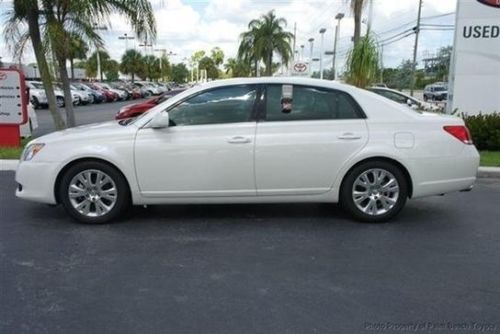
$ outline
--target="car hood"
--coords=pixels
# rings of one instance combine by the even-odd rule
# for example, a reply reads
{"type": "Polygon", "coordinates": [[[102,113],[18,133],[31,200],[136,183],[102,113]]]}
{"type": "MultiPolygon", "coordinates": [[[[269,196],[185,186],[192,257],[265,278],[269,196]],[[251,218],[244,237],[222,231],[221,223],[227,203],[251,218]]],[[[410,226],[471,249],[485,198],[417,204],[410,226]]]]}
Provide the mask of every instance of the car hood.
{"type": "Polygon", "coordinates": [[[109,121],[109,122],[90,124],[71,128],[54,132],[37,138],[32,142],[47,143],[52,143],[62,141],[66,142],[71,141],[79,141],[86,142],[89,138],[96,139],[102,138],[103,140],[114,137],[118,134],[129,132],[133,135],[137,129],[133,124],[125,126],[120,125],[118,121],[109,121]]]}

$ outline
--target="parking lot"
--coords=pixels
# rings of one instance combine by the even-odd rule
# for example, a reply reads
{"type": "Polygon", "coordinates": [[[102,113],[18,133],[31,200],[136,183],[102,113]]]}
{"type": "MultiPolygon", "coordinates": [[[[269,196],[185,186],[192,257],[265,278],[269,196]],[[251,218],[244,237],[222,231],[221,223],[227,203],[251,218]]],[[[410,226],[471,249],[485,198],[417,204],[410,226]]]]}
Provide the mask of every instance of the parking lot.
{"type": "MultiPolygon", "coordinates": [[[[76,121],[77,125],[101,122],[113,120],[116,113],[125,105],[135,103],[139,103],[144,101],[147,99],[135,99],[137,100],[132,100],[109,103],[93,104],[82,106],[78,106],[74,108],[76,121]]],[[[36,111],[39,127],[33,131],[33,137],[36,137],[55,131],[52,118],[48,109],[37,109],[36,111]]],[[[62,116],[65,116],[64,109],[60,109],[62,116]]]]}
{"type": "Polygon", "coordinates": [[[426,332],[448,332],[438,326],[475,326],[454,333],[496,332],[500,330],[500,226],[499,222],[500,182],[496,179],[481,179],[473,191],[411,201],[393,223],[372,225],[353,222],[337,206],[325,204],[270,205],[183,205],[136,208],[121,222],[112,225],[86,226],[72,222],[61,208],[17,200],[14,196],[14,172],[0,172],[0,333],[358,333],[374,331],[382,325],[393,326],[384,332],[405,332],[399,327],[425,323],[426,332]]]}

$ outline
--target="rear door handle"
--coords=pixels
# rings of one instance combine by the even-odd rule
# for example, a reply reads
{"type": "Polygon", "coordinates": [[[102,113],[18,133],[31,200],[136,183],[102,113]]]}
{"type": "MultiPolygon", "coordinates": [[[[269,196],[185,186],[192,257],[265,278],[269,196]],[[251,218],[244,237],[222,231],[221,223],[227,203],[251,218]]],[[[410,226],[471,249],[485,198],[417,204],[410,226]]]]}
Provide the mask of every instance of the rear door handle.
{"type": "Polygon", "coordinates": [[[343,133],[343,134],[338,136],[338,139],[345,140],[354,140],[359,139],[362,137],[359,135],[357,135],[353,133],[347,132],[349,133],[343,133]]]}
{"type": "Polygon", "coordinates": [[[239,136],[235,136],[228,139],[227,142],[231,144],[241,144],[250,143],[251,141],[251,139],[247,137],[239,136]]]}

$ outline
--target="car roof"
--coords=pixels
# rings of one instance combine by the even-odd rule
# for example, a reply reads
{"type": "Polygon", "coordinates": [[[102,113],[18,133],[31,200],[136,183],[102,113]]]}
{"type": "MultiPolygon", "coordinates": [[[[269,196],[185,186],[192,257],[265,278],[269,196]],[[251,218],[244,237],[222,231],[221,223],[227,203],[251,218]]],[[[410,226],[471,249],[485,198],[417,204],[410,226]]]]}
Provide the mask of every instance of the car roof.
{"type": "Polygon", "coordinates": [[[151,109],[146,116],[140,119],[135,124],[140,127],[148,122],[157,113],[167,108],[192,95],[214,88],[238,85],[265,84],[279,84],[300,85],[337,90],[345,92],[351,95],[365,112],[370,120],[386,120],[397,121],[405,119],[409,117],[415,117],[415,113],[408,108],[382,96],[373,92],[353,86],[335,81],[308,78],[294,77],[263,77],[257,78],[253,77],[251,78],[237,78],[218,80],[213,81],[192,87],[176,95],[164,102],[151,109]]]}

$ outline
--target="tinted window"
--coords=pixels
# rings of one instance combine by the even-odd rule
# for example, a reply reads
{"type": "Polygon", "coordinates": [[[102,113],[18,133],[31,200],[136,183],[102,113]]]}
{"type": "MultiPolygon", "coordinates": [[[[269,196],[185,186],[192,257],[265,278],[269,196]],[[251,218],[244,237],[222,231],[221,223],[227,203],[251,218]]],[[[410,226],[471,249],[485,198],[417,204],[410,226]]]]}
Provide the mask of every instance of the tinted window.
{"type": "Polygon", "coordinates": [[[214,124],[245,122],[251,120],[256,94],[256,86],[232,86],[213,89],[186,100],[169,111],[169,115],[172,125],[191,125],[214,124]]]}
{"type": "Polygon", "coordinates": [[[330,119],[351,119],[360,118],[357,113],[351,97],[344,93],[339,91],[329,90],[304,86],[293,86],[293,92],[292,111],[287,113],[283,112],[281,103],[282,91],[282,85],[268,85],[266,93],[267,98],[266,103],[266,121],[273,121],[313,120],[330,119]]]}
{"type": "Polygon", "coordinates": [[[404,96],[390,91],[379,90],[375,91],[375,92],[385,97],[394,101],[402,104],[406,104],[408,99],[408,98],[404,96]]]}

